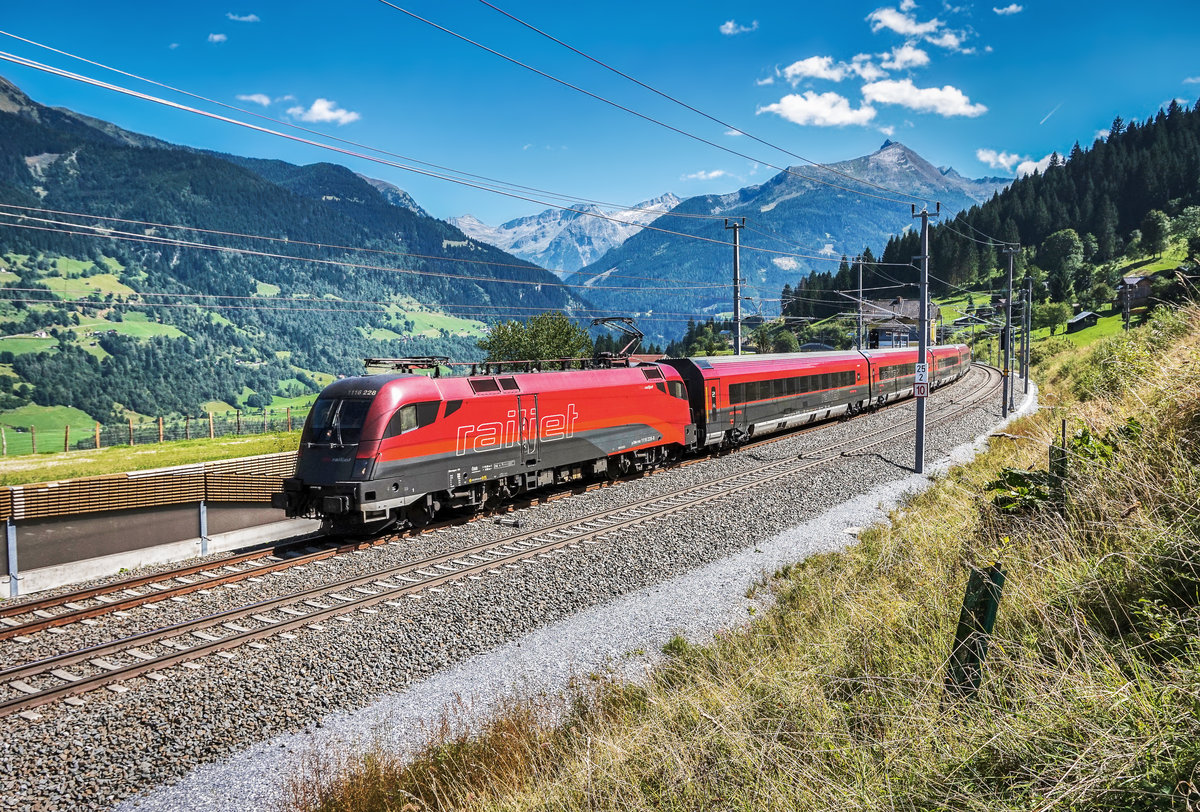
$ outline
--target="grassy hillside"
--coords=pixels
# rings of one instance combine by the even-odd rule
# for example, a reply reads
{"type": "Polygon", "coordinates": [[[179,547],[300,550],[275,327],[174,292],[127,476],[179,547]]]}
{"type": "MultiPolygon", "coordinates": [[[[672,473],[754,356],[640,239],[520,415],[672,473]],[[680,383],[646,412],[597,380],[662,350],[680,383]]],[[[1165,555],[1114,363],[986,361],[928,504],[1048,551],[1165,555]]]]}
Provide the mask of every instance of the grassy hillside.
{"type": "Polygon", "coordinates": [[[768,580],[777,603],[747,627],[700,646],[678,639],[667,647],[668,660],[643,683],[604,683],[578,688],[565,717],[548,713],[538,701],[518,701],[474,738],[442,733],[412,762],[379,750],[324,783],[302,774],[293,781],[294,808],[329,810],[437,809],[572,810],[612,809],[1147,810],[1195,808],[1200,760],[1200,569],[1200,307],[1160,312],[1143,328],[1099,341],[1084,351],[1064,343],[1039,366],[1044,410],[1017,422],[970,465],[956,468],[845,552],[811,557],[768,580]],[[1001,561],[1008,575],[978,696],[959,700],[944,690],[945,669],[969,568],[1001,561]],[[1004,468],[1036,485],[1064,416],[1072,433],[1065,485],[1028,493],[1021,513],[1002,511],[994,483],[1004,468]]]}

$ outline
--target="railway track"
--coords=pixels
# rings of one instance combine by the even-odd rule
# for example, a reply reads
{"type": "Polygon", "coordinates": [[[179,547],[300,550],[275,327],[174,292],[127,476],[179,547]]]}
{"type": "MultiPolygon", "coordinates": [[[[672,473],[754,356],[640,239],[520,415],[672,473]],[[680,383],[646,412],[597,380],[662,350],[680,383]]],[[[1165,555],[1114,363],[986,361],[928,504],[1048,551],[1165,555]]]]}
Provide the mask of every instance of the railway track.
{"type": "MultiPolygon", "coordinates": [[[[306,540],[297,544],[238,553],[219,558],[33,600],[0,604],[0,641],[28,642],[29,635],[145,605],[200,592],[362,550],[381,544],[543,503],[637,479],[657,471],[621,477],[614,481],[571,485],[514,501],[494,511],[439,521],[426,528],[391,533],[372,540],[325,540],[320,549],[314,549],[315,540],[306,540]]],[[[750,450],[819,430],[830,424],[826,422],[769,437],[740,447],[740,451],[750,450]]],[[[722,451],[681,462],[678,467],[696,464],[712,456],[732,452],[722,451]]],[[[884,406],[885,411],[910,401],[900,401],[884,406]]]]}
{"type": "MultiPolygon", "coordinates": [[[[164,671],[174,666],[204,668],[197,660],[212,655],[233,658],[231,650],[242,646],[263,647],[262,639],[278,636],[287,639],[307,627],[320,631],[328,623],[352,620],[352,612],[374,613],[407,599],[419,599],[421,591],[446,589],[455,582],[500,575],[540,556],[551,556],[583,544],[601,544],[606,536],[680,513],[703,502],[717,500],[816,468],[834,457],[867,451],[879,445],[912,435],[909,427],[888,426],[828,445],[800,457],[790,456],[585,517],[513,535],[328,584],[324,584],[94,646],[0,669],[0,715],[20,713],[34,718],[33,708],[62,699],[74,705],[86,701],[75,696],[103,687],[120,692],[128,689],[122,683],[134,678],[165,679],[164,671]]],[[[989,381],[969,396],[931,409],[929,427],[945,422],[991,397],[999,386],[999,372],[986,367],[989,381]]]]}

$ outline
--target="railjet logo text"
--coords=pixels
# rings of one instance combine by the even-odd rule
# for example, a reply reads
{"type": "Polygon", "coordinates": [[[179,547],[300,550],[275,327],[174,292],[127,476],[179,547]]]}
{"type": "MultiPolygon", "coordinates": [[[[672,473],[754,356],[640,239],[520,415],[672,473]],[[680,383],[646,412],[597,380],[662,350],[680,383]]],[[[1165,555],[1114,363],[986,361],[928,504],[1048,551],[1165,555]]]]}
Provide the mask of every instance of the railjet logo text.
{"type": "Polygon", "coordinates": [[[568,404],[563,414],[542,415],[539,420],[533,409],[509,410],[504,421],[460,426],[457,433],[456,456],[496,448],[511,448],[523,442],[528,444],[537,440],[548,442],[574,436],[575,426],[578,414],[575,404],[568,404]]]}

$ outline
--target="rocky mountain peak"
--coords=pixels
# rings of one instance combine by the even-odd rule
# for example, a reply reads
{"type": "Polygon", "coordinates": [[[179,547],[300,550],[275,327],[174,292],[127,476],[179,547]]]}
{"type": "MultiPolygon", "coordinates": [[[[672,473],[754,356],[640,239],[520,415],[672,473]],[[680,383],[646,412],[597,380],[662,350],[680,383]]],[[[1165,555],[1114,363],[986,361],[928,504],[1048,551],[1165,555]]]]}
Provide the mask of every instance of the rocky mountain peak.
{"type": "Polygon", "coordinates": [[[0,112],[11,113],[23,113],[32,114],[36,113],[37,105],[15,85],[0,75],[0,112]]]}

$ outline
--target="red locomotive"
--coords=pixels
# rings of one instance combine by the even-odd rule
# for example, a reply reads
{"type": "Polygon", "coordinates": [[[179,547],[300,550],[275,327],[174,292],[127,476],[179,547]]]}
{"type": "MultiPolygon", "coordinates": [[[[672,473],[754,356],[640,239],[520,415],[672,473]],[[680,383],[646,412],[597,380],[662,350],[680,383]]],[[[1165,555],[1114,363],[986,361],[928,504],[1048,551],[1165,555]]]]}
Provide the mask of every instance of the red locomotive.
{"type": "MultiPolygon", "coordinates": [[[[604,368],[440,378],[414,374],[392,373],[341,379],[326,388],[315,403],[302,434],[296,471],[273,502],[290,516],[318,517],[336,531],[377,532],[391,526],[421,525],[446,509],[480,510],[516,494],[596,475],[616,476],[665,464],[692,450],[734,446],[761,435],[836,416],[849,415],[913,394],[918,350],[904,349],[667,359],[654,363],[604,368]]],[[[972,356],[965,344],[929,348],[929,384],[933,387],[955,380],[968,370],[972,356]]]]}

